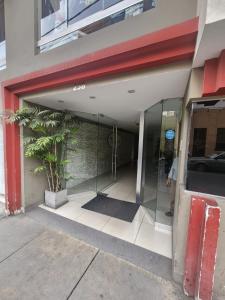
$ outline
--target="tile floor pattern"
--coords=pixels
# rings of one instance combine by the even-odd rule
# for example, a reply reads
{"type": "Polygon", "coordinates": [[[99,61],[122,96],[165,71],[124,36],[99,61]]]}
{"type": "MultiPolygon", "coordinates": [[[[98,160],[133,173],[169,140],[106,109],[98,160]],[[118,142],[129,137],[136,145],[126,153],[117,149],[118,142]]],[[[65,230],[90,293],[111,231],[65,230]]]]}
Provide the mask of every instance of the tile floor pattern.
{"type": "MultiPolygon", "coordinates": [[[[69,202],[63,206],[55,210],[47,207],[44,205],[40,205],[40,207],[47,210],[95,229],[135,244],[139,246],[160,254],[167,257],[171,258],[172,254],[172,241],[171,232],[167,231],[160,231],[156,230],[154,224],[149,216],[147,211],[144,207],[140,207],[132,223],[124,221],[118,219],[84,209],[81,206],[96,196],[95,192],[86,192],[79,194],[68,196],[69,202]]],[[[133,200],[131,196],[132,192],[129,188],[123,195],[124,199],[119,199],[129,201],[133,200]]],[[[112,186],[108,192],[111,191],[112,194],[108,193],[112,197],[113,192],[118,191],[119,182],[116,184],[117,188],[112,186]]]]}

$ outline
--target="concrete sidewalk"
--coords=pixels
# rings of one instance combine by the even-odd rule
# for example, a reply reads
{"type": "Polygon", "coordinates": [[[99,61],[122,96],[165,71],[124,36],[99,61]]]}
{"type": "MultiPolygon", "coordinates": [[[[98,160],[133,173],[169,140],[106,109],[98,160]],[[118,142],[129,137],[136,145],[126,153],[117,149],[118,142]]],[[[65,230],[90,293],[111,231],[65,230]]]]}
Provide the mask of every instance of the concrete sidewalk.
{"type": "Polygon", "coordinates": [[[118,300],[155,299],[153,300],[191,299],[185,297],[180,287],[173,282],[162,278],[131,263],[99,249],[62,232],[48,229],[48,227],[39,224],[27,216],[18,216],[1,219],[0,223],[0,300],[26,300],[47,299],[62,300],[66,299],[93,300],[97,299],[118,300]]]}
{"type": "Polygon", "coordinates": [[[0,219],[5,216],[5,204],[4,203],[0,201],[0,219]]]}

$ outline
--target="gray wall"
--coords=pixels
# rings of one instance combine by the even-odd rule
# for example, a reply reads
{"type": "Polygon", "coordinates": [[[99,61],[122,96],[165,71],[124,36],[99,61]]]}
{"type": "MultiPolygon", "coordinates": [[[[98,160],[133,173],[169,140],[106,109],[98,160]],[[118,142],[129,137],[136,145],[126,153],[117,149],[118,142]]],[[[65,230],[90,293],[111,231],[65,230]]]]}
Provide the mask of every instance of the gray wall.
{"type": "Polygon", "coordinates": [[[70,43],[57,48],[45,53],[37,54],[36,44],[37,34],[37,6],[37,0],[6,0],[5,5],[7,61],[7,69],[0,72],[0,81],[21,75],[29,72],[47,67],[78,57],[88,53],[92,53],[98,50],[148,33],[153,32],[171,25],[179,23],[196,16],[197,6],[197,0],[170,0],[168,6],[168,0],[157,0],[157,4],[156,8],[139,15],[100,30],[70,43]]]}

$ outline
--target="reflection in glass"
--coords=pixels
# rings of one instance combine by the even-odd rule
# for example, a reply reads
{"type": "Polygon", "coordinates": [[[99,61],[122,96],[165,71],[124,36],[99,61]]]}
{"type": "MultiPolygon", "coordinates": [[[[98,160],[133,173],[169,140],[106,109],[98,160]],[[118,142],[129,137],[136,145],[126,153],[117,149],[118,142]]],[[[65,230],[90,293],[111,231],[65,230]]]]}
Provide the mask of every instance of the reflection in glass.
{"type": "Polygon", "coordinates": [[[76,0],[78,1],[70,0],[42,0],[41,25],[41,30],[40,37],[50,36],[55,33],[62,32],[69,28],[70,25],[77,23],[77,29],[64,36],[59,37],[40,46],[40,51],[44,52],[81,37],[85,35],[96,31],[108,26],[139,14],[155,7],[155,0],[144,0],[131,6],[123,0],[76,0]],[[118,8],[114,10],[114,14],[109,12],[113,6],[118,8]],[[126,4],[124,10],[119,4],[123,2],[126,4]],[[78,23],[82,20],[81,24],[78,23]]]}
{"type": "Polygon", "coordinates": [[[177,153],[179,138],[179,124],[181,117],[181,107],[182,103],[180,99],[171,99],[163,101],[162,123],[161,128],[160,146],[159,159],[159,166],[158,185],[157,202],[156,221],[167,225],[171,225],[174,211],[175,198],[176,184],[177,178],[178,160],[177,153]]]}
{"type": "Polygon", "coordinates": [[[75,113],[79,119],[79,127],[77,133],[77,143],[68,147],[73,151],[68,151],[67,158],[70,162],[67,167],[67,170],[74,178],[67,183],[68,194],[75,194],[87,192],[96,192],[97,161],[98,121],[98,115],[83,113],[75,113]]]}
{"type": "Polygon", "coordinates": [[[115,179],[114,176],[114,166],[115,168],[114,162],[115,156],[114,158],[115,151],[116,137],[117,131],[116,133],[115,121],[110,118],[106,117],[105,115],[99,114],[98,138],[97,155],[97,192],[101,192],[113,183],[115,179]]]}
{"type": "Polygon", "coordinates": [[[161,130],[162,108],[162,103],[160,102],[149,109],[145,113],[144,143],[144,162],[143,167],[144,165],[143,176],[144,183],[143,194],[143,200],[142,205],[146,207],[149,213],[154,220],[156,216],[157,202],[158,181],[159,163],[160,140],[161,130]]]}
{"type": "Polygon", "coordinates": [[[5,34],[5,24],[4,7],[4,1],[2,0],[0,0],[0,69],[1,69],[5,68],[6,64],[6,51],[5,34]]]}
{"type": "Polygon", "coordinates": [[[72,0],[68,0],[68,14],[69,12],[68,18],[69,24],[70,24],[74,23],[95,13],[103,9],[103,0],[82,0],[76,1],[72,0]]]}
{"type": "Polygon", "coordinates": [[[77,112],[73,112],[79,118],[79,127],[77,133],[76,144],[72,145],[69,145],[69,150],[67,154],[67,158],[70,162],[67,167],[67,170],[74,178],[67,183],[68,194],[74,194],[90,192],[100,192],[113,183],[115,179],[113,171],[115,160],[114,156],[116,139],[115,121],[101,114],[92,114],[77,112]]]}
{"type": "Polygon", "coordinates": [[[144,183],[143,194],[143,200],[142,204],[147,208],[150,215],[157,222],[167,225],[171,225],[174,207],[177,172],[178,160],[177,153],[179,138],[179,124],[181,116],[181,107],[182,103],[180,99],[169,99],[160,102],[153,106],[145,112],[145,122],[144,145],[143,178],[144,183]]]}
{"type": "Polygon", "coordinates": [[[129,17],[135,16],[143,12],[143,3],[139,3],[137,4],[132,6],[126,9],[120,11],[105,18],[93,23],[92,24],[85,27],[82,30],[83,33],[88,34],[96,31],[106,27],[124,20],[128,18],[129,17]]]}
{"type": "Polygon", "coordinates": [[[187,189],[204,193],[225,196],[225,117],[225,101],[215,100],[217,101],[205,101],[193,103],[192,108],[192,116],[190,133],[188,161],[187,184],[187,189]]]}
{"type": "Polygon", "coordinates": [[[67,26],[67,0],[42,0],[42,7],[41,28],[41,37],[45,36],[51,33],[55,33],[60,31],[66,28],[67,26]]]}

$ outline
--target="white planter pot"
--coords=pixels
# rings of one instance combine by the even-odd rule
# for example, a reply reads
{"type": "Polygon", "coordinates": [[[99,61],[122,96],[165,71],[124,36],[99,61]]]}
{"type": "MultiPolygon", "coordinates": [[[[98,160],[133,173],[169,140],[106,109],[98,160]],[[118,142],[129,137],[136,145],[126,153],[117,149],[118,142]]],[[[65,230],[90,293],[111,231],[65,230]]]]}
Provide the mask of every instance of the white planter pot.
{"type": "Polygon", "coordinates": [[[55,209],[61,206],[67,202],[68,202],[67,197],[67,191],[65,188],[64,190],[57,192],[57,193],[46,190],[45,193],[45,205],[47,206],[55,209]]]}

